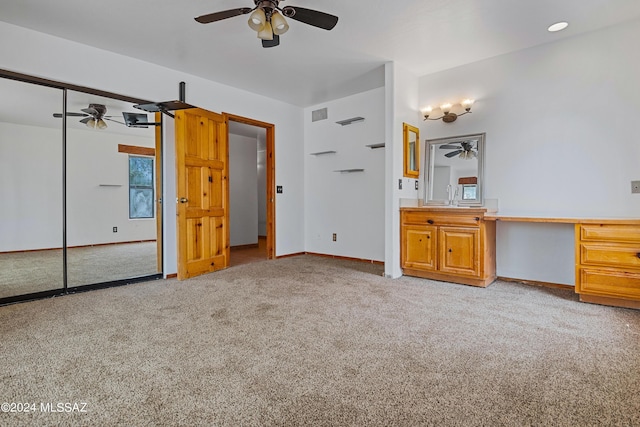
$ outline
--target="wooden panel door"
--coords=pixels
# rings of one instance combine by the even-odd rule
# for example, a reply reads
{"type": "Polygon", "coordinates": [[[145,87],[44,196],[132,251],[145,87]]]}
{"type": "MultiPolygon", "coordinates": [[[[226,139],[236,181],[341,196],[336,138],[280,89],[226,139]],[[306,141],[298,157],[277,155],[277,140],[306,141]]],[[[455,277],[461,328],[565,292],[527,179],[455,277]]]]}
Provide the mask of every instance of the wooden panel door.
{"type": "Polygon", "coordinates": [[[437,250],[437,228],[434,226],[417,226],[407,225],[403,227],[403,232],[401,236],[401,259],[403,268],[418,268],[424,270],[437,270],[437,250]]]}
{"type": "Polygon", "coordinates": [[[480,232],[479,228],[463,227],[440,227],[439,232],[440,245],[439,262],[440,272],[478,276],[480,275],[480,232]]]}
{"type": "Polygon", "coordinates": [[[177,199],[178,280],[215,271],[227,267],[229,263],[228,176],[228,145],[226,124],[222,115],[196,108],[177,111],[175,117],[176,127],[177,199]]]}

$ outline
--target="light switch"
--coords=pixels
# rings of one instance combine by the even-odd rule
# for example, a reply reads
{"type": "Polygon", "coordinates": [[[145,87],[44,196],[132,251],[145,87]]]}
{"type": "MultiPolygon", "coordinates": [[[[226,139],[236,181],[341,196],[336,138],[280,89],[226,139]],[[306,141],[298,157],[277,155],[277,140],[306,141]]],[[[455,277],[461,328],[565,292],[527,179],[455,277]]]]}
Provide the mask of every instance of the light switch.
{"type": "Polygon", "coordinates": [[[282,194],[283,192],[283,187],[281,186],[277,186],[276,189],[277,194],[282,194]]]}

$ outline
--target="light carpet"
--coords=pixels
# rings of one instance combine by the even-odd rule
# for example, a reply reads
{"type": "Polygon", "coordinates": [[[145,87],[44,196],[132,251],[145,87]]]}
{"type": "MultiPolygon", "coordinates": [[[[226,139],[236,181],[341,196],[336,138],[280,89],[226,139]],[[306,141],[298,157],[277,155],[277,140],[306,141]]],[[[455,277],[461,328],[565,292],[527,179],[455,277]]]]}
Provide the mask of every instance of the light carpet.
{"type": "Polygon", "coordinates": [[[393,280],[382,277],[381,266],[306,255],[243,265],[185,281],[155,281],[0,307],[0,402],[86,403],[86,413],[0,413],[0,425],[175,426],[413,426],[417,425],[468,426],[617,426],[640,425],[640,311],[579,303],[571,291],[497,282],[485,289],[407,277],[393,280]]]}

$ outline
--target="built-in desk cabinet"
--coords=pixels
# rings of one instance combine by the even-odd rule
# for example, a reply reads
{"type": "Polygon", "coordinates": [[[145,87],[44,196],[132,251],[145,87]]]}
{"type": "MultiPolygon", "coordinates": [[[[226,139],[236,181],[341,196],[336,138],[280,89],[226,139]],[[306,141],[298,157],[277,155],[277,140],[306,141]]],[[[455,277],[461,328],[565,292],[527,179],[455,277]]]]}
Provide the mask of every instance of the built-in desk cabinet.
{"type": "Polygon", "coordinates": [[[496,279],[495,257],[495,221],[484,221],[485,208],[462,208],[410,207],[401,209],[401,264],[404,274],[413,276],[477,286],[486,287],[496,279]]]}
{"type": "Polygon", "coordinates": [[[640,308],[640,225],[618,221],[614,223],[580,223],[575,225],[576,248],[576,291],[580,296],[580,301],[634,308],[640,308]]]}

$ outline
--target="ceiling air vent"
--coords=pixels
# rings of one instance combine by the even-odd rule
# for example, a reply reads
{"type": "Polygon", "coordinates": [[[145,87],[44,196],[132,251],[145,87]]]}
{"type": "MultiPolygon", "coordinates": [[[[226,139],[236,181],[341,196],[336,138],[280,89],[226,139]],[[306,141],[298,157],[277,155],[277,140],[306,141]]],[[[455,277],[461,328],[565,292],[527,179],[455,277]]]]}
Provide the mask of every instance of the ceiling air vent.
{"type": "Polygon", "coordinates": [[[323,108],[316,110],[312,111],[312,122],[314,122],[322,120],[326,120],[328,117],[328,113],[327,108],[323,108]]]}

